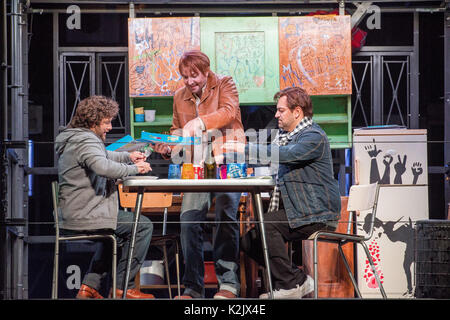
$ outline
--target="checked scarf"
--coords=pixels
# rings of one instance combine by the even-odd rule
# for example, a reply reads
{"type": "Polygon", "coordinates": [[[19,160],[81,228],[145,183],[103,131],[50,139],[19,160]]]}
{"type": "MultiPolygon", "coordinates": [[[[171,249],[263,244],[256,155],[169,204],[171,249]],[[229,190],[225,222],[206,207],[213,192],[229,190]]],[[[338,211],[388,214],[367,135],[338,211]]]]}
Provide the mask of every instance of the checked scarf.
{"type": "MultiPolygon", "coordinates": [[[[313,124],[313,120],[308,117],[304,117],[295,128],[294,130],[290,132],[284,131],[280,129],[278,133],[278,140],[276,137],[274,142],[279,146],[283,146],[287,145],[290,140],[291,140],[293,136],[303,129],[308,127],[313,124]]],[[[278,211],[279,207],[280,199],[280,191],[278,183],[278,175],[277,177],[277,182],[271,197],[268,212],[278,211]]]]}

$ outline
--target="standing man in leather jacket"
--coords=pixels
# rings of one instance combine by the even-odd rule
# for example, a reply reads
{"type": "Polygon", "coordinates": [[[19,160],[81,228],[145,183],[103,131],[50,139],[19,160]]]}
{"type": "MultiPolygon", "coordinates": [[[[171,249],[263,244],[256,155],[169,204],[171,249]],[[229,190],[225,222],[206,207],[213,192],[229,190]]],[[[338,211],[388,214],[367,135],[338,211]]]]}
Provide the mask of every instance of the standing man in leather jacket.
{"type": "MultiPolygon", "coordinates": [[[[185,263],[185,270],[183,280],[186,289],[180,298],[203,298],[205,293],[204,280],[203,225],[198,221],[204,221],[215,196],[215,212],[216,226],[213,251],[215,270],[219,285],[219,290],[213,298],[220,299],[236,298],[240,290],[240,285],[238,273],[239,241],[238,207],[240,199],[240,193],[217,193],[184,193],[180,217],[181,227],[181,242],[185,263]]],[[[216,137],[213,143],[214,157],[221,157],[218,153],[223,151],[220,147],[216,147],[227,141],[236,141],[245,142],[245,138],[239,105],[238,91],[233,80],[230,76],[223,76],[217,75],[211,71],[209,58],[202,52],[195,50],[184,53],[180,59],[179,70],[185,86],[175,91],[173,106],[173,122],[170,132],[175,135],[192,136],[207,136],[207,132],[213,132],[216,137]]],[[[154,149],[166,158],[174,151],[167,144],[157,144],[154,149]]]]}

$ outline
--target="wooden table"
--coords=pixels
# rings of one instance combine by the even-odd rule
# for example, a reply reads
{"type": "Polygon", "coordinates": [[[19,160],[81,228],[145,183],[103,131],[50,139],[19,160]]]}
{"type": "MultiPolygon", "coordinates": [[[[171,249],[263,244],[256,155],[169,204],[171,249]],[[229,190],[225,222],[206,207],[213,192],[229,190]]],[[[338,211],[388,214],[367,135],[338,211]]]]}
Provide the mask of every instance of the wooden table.
{"type": "Polygon", "coordinates": [[[135,212],[135,217],[129,250],[123,295],[124,300],[126,298],[126,294],[129,278],[130,269],[135,243],[137,228],[139,217],[142,211],[142,201],[144,192],[241,192],[246,192],[251,193],[257,215],[257,221],[260,225],[262,246],[269,289],[269,297],[273,298],[273,293],[267,245],[265,233],[263,207],[261,197],[261,193],[273,190],[275,184],[275,180],[269,177],[248,178],[234,179],[156,179],[150,176],[130,176],[123,179],[123,188],[124,192],[137,192],[135,212]]]}

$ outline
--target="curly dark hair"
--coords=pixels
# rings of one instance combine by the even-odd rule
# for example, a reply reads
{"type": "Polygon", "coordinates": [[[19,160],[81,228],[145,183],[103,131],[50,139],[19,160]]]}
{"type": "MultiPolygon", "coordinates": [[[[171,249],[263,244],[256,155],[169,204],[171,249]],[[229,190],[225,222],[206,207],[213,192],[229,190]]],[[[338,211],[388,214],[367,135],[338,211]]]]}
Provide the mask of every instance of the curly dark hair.
{"type": "Polygon", "coordinates": [[[312,118],[313,116],[313,107],[311,99],[307,92],[303,89],[299,87],[289,87],[277,92],[274,96],[274,100],[277,101],[282,97],[285,96],[287,97],[288,105],[289,109],[293,110],[297,105],[303,110],[304,116],[312,118]]]}
{"type": "Polygon", "coordinates": [[[100,125],[101,121],[106,118],[114,118],[117,116],[119,109],[118,103],[110,98],[103,96],[91,96],[84,99],[78,104],[75,114],[70,123],[68,127],[73,128],[91,128],[95,126],[100,125]]]}

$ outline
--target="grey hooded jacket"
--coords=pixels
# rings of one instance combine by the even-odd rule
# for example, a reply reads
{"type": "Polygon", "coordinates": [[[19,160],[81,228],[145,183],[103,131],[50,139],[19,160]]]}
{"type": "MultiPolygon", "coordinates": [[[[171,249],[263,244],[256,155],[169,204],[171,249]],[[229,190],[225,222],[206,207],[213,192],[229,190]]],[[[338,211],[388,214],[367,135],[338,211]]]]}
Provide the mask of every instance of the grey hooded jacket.
{"type": "Polygon", "coordinates": [[[129,152],[117,152],[107,151],[103,142],[92,130],[81,128],[69,128],[62,131],[57,137],[55,143],[55,151],[58,156],[59,196],[59,204],[61,228],[73,230],[115,229],[117,225],[118,203],[117,192],[114,179],[137,174],[138,170],[137,166],[130,163],[129,152]]]}

